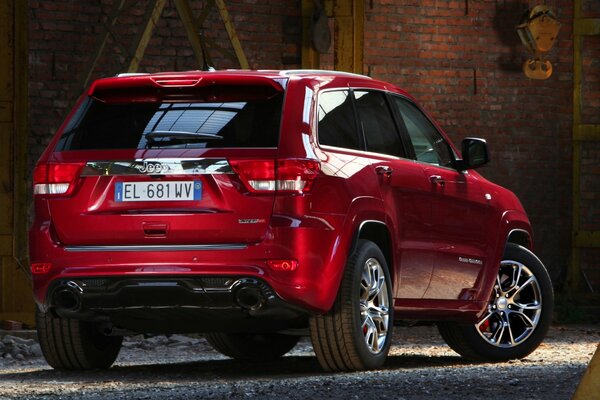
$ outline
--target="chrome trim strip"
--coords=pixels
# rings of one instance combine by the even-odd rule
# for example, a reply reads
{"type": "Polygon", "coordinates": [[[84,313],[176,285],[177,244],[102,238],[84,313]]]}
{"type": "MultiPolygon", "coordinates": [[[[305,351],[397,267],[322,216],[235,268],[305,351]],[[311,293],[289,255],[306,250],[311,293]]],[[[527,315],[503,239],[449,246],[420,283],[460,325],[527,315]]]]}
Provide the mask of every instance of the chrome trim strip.
{"type": "Polygon", "coordinates": [[[87,163],[80,176],[106,176],[149,175],[192,175],[215,174],[232,174],[233,170],[226,159],[192,159],[147,158],[143,159],[106,161],[91,161],[87,163]]]}
{"type": "Polygon", "coordinates": [[[217,250],[239,250],[246,249],[249,245],[238,243],[233,244],[218,244],[196,245],[125,245],[103,246],[65,246],[64,249],[68,252],[127,252],[150,251],[194,251],[217,250]]]}

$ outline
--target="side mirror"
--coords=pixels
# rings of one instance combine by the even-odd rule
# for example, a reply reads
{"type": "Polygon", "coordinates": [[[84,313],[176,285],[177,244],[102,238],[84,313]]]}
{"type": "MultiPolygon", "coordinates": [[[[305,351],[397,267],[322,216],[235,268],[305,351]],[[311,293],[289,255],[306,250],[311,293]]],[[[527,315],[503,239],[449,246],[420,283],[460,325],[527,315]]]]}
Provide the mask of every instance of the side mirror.
{"type": "Polygon", "coordinates": [[[462,142],[462,155],[463,159],[459,161],[459,169],[462,170],[474,169],[483,166],[489,162],[489,155],[486,140],[479,138],[473,138],[467,137],[462,142]]]}

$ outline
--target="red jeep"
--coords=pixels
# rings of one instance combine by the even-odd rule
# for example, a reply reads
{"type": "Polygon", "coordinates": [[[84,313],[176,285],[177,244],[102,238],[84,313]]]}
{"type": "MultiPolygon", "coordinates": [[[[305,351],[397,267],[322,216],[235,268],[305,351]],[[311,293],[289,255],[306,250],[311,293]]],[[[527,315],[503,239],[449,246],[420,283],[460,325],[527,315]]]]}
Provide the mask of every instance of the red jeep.
{"type": "Polygon", "coordinates": [[[308,71],[222,71],[124,75],[96,81],[77,103],[38,162],[34,174],[35,220],[30,231],[30,255],[40,343],[49,365],[62,369],[107,368],[116,360],[124,334],[203,332],[218,351],[235,358],[262,360],[281,356],[293,348],[301,335],[309,335],[322,368],[333,371],[379,368],[388,354],[394,321],[435,321],[448,345],[469,359],[504,360],[526,356],[538,346],[549,328],[553,306],[552,286],[544,266],[532,252],[531,227],[525,212],[513,193],[484,179],[472,169],[489,162],[485,140],[466,137],[459,153],[440,128],[407,93],[390,84],[351,73],[308,71]]]}

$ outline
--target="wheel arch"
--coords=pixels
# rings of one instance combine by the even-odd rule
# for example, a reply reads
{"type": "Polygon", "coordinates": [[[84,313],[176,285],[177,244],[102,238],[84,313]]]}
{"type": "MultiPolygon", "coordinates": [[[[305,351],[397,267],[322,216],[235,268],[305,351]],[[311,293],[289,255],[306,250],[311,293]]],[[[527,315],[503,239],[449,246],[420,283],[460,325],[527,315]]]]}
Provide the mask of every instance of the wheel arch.
{"type": "Polygon", "coordinates": [[[392,238],[388,227],[384,222],[376,220],[366,220],[361,222],[354,236],[351,247],[350,254],[354,253],[360,239],[364,239],[369,240],[376,244],[380,249],[385,257],[392,282],[394,281],[393,252],[392,238]]]}
{"type": "Polygon", "coordinates": [[[533,247],[532,238],[530,232],[523,229],[517,229],[512,229],[508,234],[506,241],[506,246],[508,243],[512,243],[520,245],[532,251],[533,247]]]}

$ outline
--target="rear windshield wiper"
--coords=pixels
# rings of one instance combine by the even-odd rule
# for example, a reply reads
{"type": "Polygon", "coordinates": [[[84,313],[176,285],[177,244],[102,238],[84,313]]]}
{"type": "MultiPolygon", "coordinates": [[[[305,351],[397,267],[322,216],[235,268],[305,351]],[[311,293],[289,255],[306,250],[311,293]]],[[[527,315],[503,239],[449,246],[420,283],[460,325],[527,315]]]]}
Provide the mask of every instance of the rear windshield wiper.
{"type": "Polygon", "coordinates": [[[145,135],[145,138],[149,141],[154,141],[162,139],[179,140],[223,140],[223,137],[217,135],[197,132],[177,131],[160,131],[152,131],[145,135]]]}

